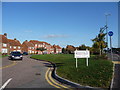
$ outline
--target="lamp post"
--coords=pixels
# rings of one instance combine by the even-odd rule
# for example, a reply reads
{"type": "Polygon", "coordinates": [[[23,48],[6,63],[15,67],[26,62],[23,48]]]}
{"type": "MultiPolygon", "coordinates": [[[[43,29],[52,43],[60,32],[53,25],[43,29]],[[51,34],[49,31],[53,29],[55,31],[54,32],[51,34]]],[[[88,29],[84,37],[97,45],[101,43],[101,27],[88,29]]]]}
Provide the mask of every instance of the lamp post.
{"type": "Polygon", "coordinates": [[[106,36],[107,48],[107,53],[108,51],[108,28],[107,30],[108,26],[107,23],[108,25],[107,21],[107,17],[111,15],[112,14],[105,14],[106,18],[106,36]]]}

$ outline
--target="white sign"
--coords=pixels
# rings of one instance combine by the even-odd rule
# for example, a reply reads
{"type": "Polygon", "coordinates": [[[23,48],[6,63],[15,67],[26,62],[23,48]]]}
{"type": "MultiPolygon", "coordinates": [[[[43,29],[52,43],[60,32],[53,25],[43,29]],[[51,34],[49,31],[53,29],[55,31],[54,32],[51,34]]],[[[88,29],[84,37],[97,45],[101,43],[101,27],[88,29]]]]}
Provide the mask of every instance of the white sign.
{"type": "Polygon", "coordinates": [[[87,50],[78,50],[80,51],[76,50],[75,53],[75,58],[90,58],[90,52],[87,50]]]}
{"type": "Polygon", "coordinates": [[[86,58],[86,64],[88,67],[88,58],[90,58],[90,51],[88,50],[78,50],[74,51],[74,56],[76,59],[76,69],[78,65],[77,64],[77,58],[86,58]]]}

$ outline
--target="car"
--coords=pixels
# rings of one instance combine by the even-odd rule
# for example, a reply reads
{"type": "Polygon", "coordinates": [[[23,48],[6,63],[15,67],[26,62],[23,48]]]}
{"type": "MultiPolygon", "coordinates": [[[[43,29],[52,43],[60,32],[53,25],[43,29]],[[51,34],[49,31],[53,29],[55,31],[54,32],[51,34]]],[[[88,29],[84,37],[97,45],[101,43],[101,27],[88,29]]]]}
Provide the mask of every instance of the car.
{"type": "Polygon", "coordinates": [[[23,55],[28,55],[28,52],[23,52],[23,55]]]}
{"type": "Polygon", "coordinates": [[[13,53],[12,51],[8,57],[9,60],[22,60],[23,58],[22,54],[18,51],[13,51],[13,53]]]}

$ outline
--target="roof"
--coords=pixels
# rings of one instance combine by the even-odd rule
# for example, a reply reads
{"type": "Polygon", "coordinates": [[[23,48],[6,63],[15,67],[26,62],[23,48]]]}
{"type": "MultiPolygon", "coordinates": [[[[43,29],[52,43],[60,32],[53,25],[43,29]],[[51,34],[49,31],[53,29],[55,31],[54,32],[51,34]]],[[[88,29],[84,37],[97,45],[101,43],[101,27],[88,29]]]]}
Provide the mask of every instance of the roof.
{"type": "Polygon", "coordinates": [[[34,44],[33,46],[32,42],[25,41],[21,44],[23,45],[24,44],[28,47],[34,47],[34,44]]]}
{"type": "Polygon", "coordinates": [[[21,46],[21,43],[17,40],[8,39],[8,44],[9,42],[10,46],[21,46]]]}
{"type": "Polygon", "coordinates": [[[33,40],[28,41],[34,44],[41,44],[45,43],[47,45],[51,45],[48,43],[43,41],[33,40]]]}
{"type": "Polygon", "coordinates": [[[53,47],[59,49],[63,49],[58,45],[53,45],[53,47]]]}
{"type": "Polygon", "coordinates": [[[34,44],[40,44],[40,41],[34,40],[32,40],[28,41],[34,44]]]}
{"type": "Polygon", "coordinates": [[[6,36],[4,35],[0,35],[0,42],[5,43],[9,42],[8,41],[6,36]]]}

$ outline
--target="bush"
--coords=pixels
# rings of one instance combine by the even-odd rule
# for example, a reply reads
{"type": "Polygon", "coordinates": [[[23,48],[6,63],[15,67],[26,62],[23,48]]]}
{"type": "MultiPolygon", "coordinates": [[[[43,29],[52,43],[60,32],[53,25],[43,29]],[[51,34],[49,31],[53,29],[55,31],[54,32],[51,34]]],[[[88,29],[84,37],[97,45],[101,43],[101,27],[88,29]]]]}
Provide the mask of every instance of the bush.
{"type": "Polygon", "coordinates": [[[96,60],[102,59],[107,60],[108,58],[106,54],[101,54],[103,55],[95,55],[93,58],[96,60]]]}

